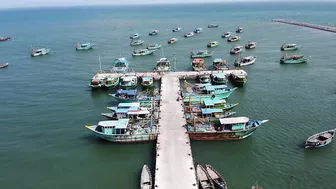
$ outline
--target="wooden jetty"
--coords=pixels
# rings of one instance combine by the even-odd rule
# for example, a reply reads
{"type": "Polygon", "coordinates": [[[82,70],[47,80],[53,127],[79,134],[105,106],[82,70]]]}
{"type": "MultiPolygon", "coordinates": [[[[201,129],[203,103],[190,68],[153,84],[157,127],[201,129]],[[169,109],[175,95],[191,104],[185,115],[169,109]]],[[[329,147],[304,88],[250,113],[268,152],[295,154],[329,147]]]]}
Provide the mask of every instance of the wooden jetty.
{"type": "Polygon", "coordinates": [[[278,19],[274,19],[270,21],[275,22],[276,22],[288,24],[293,25],[304,27],[308,27],[309,28],[321,30],[325,31],[332,32],[336,33],[336,27],[329,26],[325,26],[316,24],[312,24],[303,22],[292,21],[290,20],[278,19]]]}

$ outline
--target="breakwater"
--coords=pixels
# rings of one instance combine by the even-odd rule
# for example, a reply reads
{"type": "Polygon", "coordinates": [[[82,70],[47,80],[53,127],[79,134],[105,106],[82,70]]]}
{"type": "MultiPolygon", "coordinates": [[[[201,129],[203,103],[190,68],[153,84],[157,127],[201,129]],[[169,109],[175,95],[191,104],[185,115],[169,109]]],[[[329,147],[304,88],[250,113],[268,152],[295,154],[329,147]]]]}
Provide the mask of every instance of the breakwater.
{"type": "Polygon", "coordinates": [[[293,25],[315,29],[326,31],[336,33],[336,27],[320,25],[316,24],[312,24],[303,22],[291,21],[292,20],[277,19],[273,19],[270,21],[275,22],[283,23],[293,25]]]}

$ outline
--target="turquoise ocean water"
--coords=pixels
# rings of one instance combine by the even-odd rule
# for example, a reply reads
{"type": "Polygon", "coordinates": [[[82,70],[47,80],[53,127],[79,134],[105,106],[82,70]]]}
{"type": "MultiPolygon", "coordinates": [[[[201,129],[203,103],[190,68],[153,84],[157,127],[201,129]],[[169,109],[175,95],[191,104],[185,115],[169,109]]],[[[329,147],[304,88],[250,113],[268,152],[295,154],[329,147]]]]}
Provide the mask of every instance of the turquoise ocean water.
{"type": "MultiPolygon", "coordinates": [[[[118,145],[102,141],[92,136],[83,126],[87,124],[95,124],[104,118],[99,114],[108,111],[105,107],[115,104],[107,91],[91,91],[88,86],[90,79],[99,68],[98,55],[102,60],[102,67],[108,71],[114,58],[121,56],[128,58],[134,71],[146,71],[153,70],[156,60],[161,57],[162,51],[156,51],[153,56],[132,58],[131,53],[133,48],[129,46],[129,36],[137,31],[147,43],[161,43],[163,47],[163,54],[170,59],[176,54],[176,70],[191,70],[189,54],[192,49],[205,49],[208,40],[216,40],[220,42],[219,47],[214,48],[215,56],[225,58],[232,66],[236,56],[229,55],[229,50],[234,44],[228,43],[220,37],[223,32],[235,30],[240,25],[246,30],[241,36],[243,40],[235,44],[245,45],[249,40],[258,42],[256,50],[246,51],[241,55],[257,55],[256,64],[245,69],[248,73],[248,82],[245,87],[234,92],[228,101],[241,103],[235,110],[238,116],[248,116],[253,119],[271,119],[246,140],[232,142],[224,141],[202,142],[192,142],[193,156],[197,162],[211,164],[226,178],[230,189],[250,188],[257,180],[264,188],[281,189],[285,188],[302,189],[313,188],[334,189],[336,184],[336,144],[333,143],[323,149],[311,150],[304,150],[302,144],[309,135],[335,127],[336,88],[335,86],[336,64],[334,55],[336,35],[332,33],[270,22],[273,17],[336,26],[336,3],[232,3],[228,4],[181,5],[57,8],[4,10],[0,11],[0,35],[12,36],[15,40],[0,43],[0,62],[10,62],[9,68],[0,70],[0,123],[2,130],[0,140],[0,184],[2,189],[40,189],[44,188],[61,189],[79,188],[84,189],[113,188],[125,189],[138,188],[140,170],[144,162],[154,167],[154,143],[127,145],[118,145]],[[311,60],[308,64],[296,65],[279,65],[279,59],[281,55],[279,48],[284,42],[301,44],[301,49],[297,53],[311,56],[311,60]],[[52,48],[49,56],[30,58],[31,46],[52,48]],[[96,44],[96,49],[85,52],[76,52],[74,47],[77,42],[91,42],[96,44]],[[192,38],[183,38],[183,33],[198,27],[204,27],[204,32],[192,38]],[[179,41],[173,45],[167,45],[167,39],[171,37],[179,37],[179,41]],[[157,29],[161,32],[156,36],[147,36],[150,29],[157,29]],[[220,28],[212,29],[206,28],[209,23],[218,23],[220,28]],[[171,30],[175,27],[183,27],[182,32],[174,34],[171,30]]],[[[211,68],[211,59],[206,59],[207,66],[211,68]]]]}

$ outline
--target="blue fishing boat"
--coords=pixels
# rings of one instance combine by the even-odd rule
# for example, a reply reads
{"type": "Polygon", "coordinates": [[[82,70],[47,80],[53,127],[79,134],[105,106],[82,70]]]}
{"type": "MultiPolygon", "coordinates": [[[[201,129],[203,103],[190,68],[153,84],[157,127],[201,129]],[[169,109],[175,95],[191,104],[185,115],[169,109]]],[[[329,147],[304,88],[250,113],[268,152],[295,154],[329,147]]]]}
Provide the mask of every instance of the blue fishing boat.
{"type": "Polygon", "coordinates": [[[94,44],[89,43],[85,43],[83,44],[77,43],[76,47],[75,47],[77,51],[86,50],[88,50],[93,49],[94,45],[94,44]]]}
{"type": "Polygon", "coordinates": [[[138,80],[137,81],[137,76],[134,74],[126,74],[122,76],[121,76],[119,80],[120,80],[119,85],[122,89],[132,89],[137,88],[138,80]]]}
{"type": "Polygon", "coordinates": [[[119,58],[115,59],[113,63],[112,64],[112,71],[118,73],[124,73],[128,68],[130,63],[126,58],[122,57],[123,58],[119,58]]]}
{"type": "Polygon", "coordinates": [[[221,85],[226,84],[228,80],[225,74],[223,73],[214,73],[212,74],[211,75],[213,84],[217,84],[221,85]]]}
{"type": "Polygon", "coordinates": [[[153,102],[151,101],[156,99],[152,96],[141,94],[138,93],[137,90],[126,90],[120,89],[114,94],[108,94],[111,96],[119,102],[153,102]]]}
{"type": "Polygon", "coordinates": [[[323,147],[327,145],[332,142],[333,138],[334,138],[336,131],[336,129],[332,129],[327,131],[326,131],[315,134],[311,136],[306,140],[305,144],[305,148],[314,148],[323,147]]]}
{"type": "Polygon", "coordinates": [[[142,125],[136,124],[134,125],[129,123],[130,119],[118,119],[120,120],[105,121],[101,121],[96,125],[88,126],[84,126],[88,129],[96,136],[105,140],[107,140],[111,142],[122,143],[134,143],[139,142],[152,141],[157,139],[158,132],[157,125],[153,125],[151,124],[145,123],[142,125]]]}

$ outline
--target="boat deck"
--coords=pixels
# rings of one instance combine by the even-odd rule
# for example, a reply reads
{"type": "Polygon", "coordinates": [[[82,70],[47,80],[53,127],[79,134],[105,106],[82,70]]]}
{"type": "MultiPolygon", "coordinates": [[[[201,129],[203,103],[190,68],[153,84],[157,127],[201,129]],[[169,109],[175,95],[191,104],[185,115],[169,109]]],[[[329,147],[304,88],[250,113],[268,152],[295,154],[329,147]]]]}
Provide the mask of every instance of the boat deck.
{"type": "Polygon", "coordinates": [[[184,126],[186,123],[183,113],[182,102],[177,100],[179,95],[180,85],[178,75],[180,74],[167,74],[161,78],[161,97],[160,118],[159,122],[160,126],[160,131],[157,140],[155,179],[155,189],[197,189],[198,187],[192,155],[189,137],[184,126]]]}
{"type": "Polygon", "coordinates": [[[313,24],[302,22],[293,21],[289,20],[279,19],[274,19],[270,21],[275,22],[276,22],[288,24],[293,25],[304,27],[308,27],[309,28],[321,30],[325,31],[332,32],[336,33],[336,27],[329,26],[325,26],[321,25],[313,24]]]}

